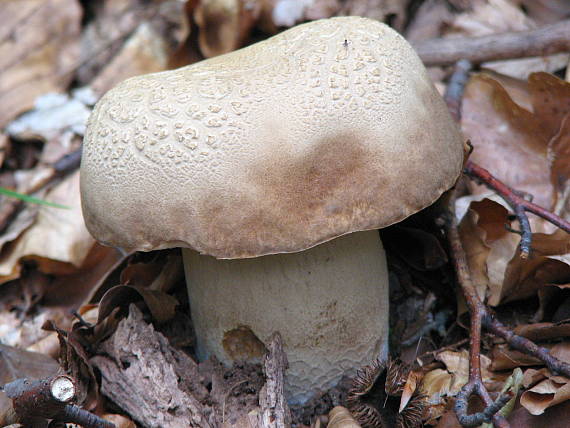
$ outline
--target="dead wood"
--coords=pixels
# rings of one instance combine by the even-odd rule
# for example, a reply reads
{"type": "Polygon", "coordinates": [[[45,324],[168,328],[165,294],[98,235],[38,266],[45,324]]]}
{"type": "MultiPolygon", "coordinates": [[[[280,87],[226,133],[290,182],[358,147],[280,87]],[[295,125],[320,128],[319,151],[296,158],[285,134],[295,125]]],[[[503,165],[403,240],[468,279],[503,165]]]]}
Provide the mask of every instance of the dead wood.
{"type": "Polygon", "coordinates": [[[253,428],[285,428],[291,426],[291,414],[284,395],[284,375],[288,364],[286,355],[283,350],[283,346],[282,339],[279,333],[274,333],[267,347],[269,351],[264,358],[264,372],[266,379],[266,385],[261,389],[259,401],[261,410],[250,413],[250,421],[253,428]]]}
{"type": "Polygon", "coordinates": [[[479,37],[459,38],[440,38],[412,44],[426,66],[445,65],[451,65],[462,59],[466,59],[474,63],[489,61],[541,56],[570,51],[570,19],[555,24],[542,27],[535,30],[500,34],[479,37]]]}
{"type": "MultiPolygon", "coordinates": [[[[207,419],[202,405],[195,396],[182,389],[181,379],[192,381],[200,378],[196,363],[187,355],[170,347],[167,339],[150,325],[143,321],[143,315],[136,306],[131,305],[129,316],[120,322],[115,334],[102,345],[108,356],[96,356],[90,360],[101,373],[101,391],[144,427],[162,428],[186,426],[200,428],[208,428],[212,426],[207,419]],[[178,373],[183,366],[184,372],[178,373]]],[[[199,381],[192,382],[194,395],[199,395],[207,393],[199,381]]]]}

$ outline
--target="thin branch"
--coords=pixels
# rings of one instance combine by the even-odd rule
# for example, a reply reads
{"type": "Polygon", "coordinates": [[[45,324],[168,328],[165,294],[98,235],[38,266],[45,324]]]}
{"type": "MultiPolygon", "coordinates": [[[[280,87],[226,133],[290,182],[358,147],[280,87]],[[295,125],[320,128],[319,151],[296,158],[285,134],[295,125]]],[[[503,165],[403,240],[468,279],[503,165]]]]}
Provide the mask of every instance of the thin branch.
{"type": "Polygon", "coordinates": [[[529,255],[531,247],[532,234],[526,212],[530,212],[544,219],[570,234],[570,223],[544,208],[524,198],[521,193],[514,190],[497,179],[487,170],[471,161],[467,161],[464,171],[467,176],[480,182],[500,195],[512,208],[518,220],[521,227],[521,241],[520,243],[521,257],[525,258],[529,255]]]}
{"type": "Polygon", "coordinates": [[[448,209],[448,217],[446,223],[446,233],[450,247],[458,282],[462,290],[471,315],[469,361],[469,377],[468,381],[456,398],[455,411],[459,421],[465,427],[479,426],[482,422],[492,420],[495,427],[500,428],[506,428],[510,426],[505,418],[496,414],[503,406],[499,404],[508,402],[510,396],[500,396],[496,401],[492,400],[482,381],[480,362],[481,329],[483,320],[487,313],[487,309],[478,296],[469,271],[467,260],[459,235],[455,213],[455,191],[451,192],[448,209]],[[471,415],[467,414],[469,398],[474,394],[478,395],[486,406],[483,412],[471,415]]]}
{"type": "Polygon", "coordinates": [[[69,402],[75,397],[76,391],[75,381],[71,377],[64,375],[57,375],[46,379],[36,380],[18,379],[5,385],[2,389],[11,400],[12,407],[8,413],[11,419],[10,423],[22,423],[26,426],[44,426],[46,421],[51,419],[63,422],[69,422],[78,424],[86,428],[115,428],[114,424],[78,407],[78,406],[69,402]]]}
{"type": "Polygon", "coordinates": [[[542,27],[535,30],[497,34],[482,37],[433,39],[414,44],[414,48],[424,63],[429,66],[438,65],[451,65],[462,59],[466,59],[474,63],[497,60],[541,56],[570,51],[570,20],[565,20],[558,23],[542,27]]]}
{"type": "MultiPolygon", "coordinates": [[[[480,300],[470,276],[466,255],[460,239],[455,212],[456,191],[452,190],[450,195],[447,211],[446,232],[450,247],[458,282],[464,295],[471,316],[469,362],[469,380],[456,397],[455,410],[458,419],[463,426],[477,426],[486,421],[492,420],[495,427],[508,427],[509,425],[505,418],[497,413],[511,398],[508,394],[501,395],[493,402],[482,381],[480,365],[481,330],[484,326],[488,331],[504,339],[509,346],[541,360],[553,373],[560,373],[570,377],[570,365],[553,357],[546,348],[539,347],[531,341],[515,334],[495,318],[485,304],[480,300]],[[467,414],[469,400],[474,393],[482,399],[486,407],[482,412],[470,415],[467,414]]],[[[528,256],[531,246],[532,234],[526,212],[531,212],[549,221],[564,230],[570,233],[570,224],[547,210],[527,200],[523,194],[510,188],[495,178],[485,169],[468,160],[465,167],[465,174],[480,181],[503,197],[513,209],[521,227],[521,256],[528,256]]],[[[459,121],[461,117],[461,100],[470,65],[469,62],[462,62],[457,65],[448,90],[444,96],[454,118],[459,121]]]]}

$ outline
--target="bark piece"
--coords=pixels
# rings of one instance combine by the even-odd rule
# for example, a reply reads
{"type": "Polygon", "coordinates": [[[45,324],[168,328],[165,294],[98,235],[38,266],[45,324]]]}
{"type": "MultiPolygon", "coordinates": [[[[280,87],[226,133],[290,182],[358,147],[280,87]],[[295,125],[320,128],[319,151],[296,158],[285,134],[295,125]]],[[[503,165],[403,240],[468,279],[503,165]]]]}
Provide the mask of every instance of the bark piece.
{"type": "Polygon", "coordinates": [[[143,320],[143,315],[136,306],[131,305],[129,316],[120,322],[115,334],[102,345],[109,356],[96,356],[90,361],[100,370],[102,377],[101,391],[143,426],[167,428],[172,427],[194,427],[205,428],[212,427],[205,417],[203,407],[196,397],[204,397],[207,392],[200,382],[200,376],[193,360],[182,352],[171,348],[166,338],[143,320]]]}
{"type": "Polygon", "coordinates": [[[284,375],[288,365],[286,355],[283,350],[283,342],[280,333],[274,333],[268,345],[268,352],[264,359],[264,371],[266,379],[266,383],[260,392],[260,411],[255,411],[250,413],[250,420],[253,426],[267,428],[285,428],[291,426],[291,416],[290,411],[284,396],[284,375]]]}

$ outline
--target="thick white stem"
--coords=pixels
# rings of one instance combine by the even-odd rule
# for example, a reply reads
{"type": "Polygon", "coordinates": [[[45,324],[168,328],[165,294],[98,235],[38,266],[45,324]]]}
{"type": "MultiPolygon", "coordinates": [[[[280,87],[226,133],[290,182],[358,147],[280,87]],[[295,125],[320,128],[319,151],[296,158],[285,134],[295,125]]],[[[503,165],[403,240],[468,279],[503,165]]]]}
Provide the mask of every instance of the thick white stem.
{"type": "Polygon", "coordinates": [[[316,392],[323,391],[336,384],[344,374],[352,374],[357,368],[386,353],[388,330],[388,278],[384,251],[377,231],[365,231],[344,236],[299,253],[271,255],[252,259],[232,260],[218,260],[209,256],[202,256],[192,250],[183,249],[184,261],[192,315],[197,337],[197,347],[199,358],[203,359],[214,353],[226,365],[237,359],[260,356],[264,347],[249,333],[249,329],[264,343],[276,330],[281,333],[289,362],[286,385],[290,403],[302,403],[316,392]]]}

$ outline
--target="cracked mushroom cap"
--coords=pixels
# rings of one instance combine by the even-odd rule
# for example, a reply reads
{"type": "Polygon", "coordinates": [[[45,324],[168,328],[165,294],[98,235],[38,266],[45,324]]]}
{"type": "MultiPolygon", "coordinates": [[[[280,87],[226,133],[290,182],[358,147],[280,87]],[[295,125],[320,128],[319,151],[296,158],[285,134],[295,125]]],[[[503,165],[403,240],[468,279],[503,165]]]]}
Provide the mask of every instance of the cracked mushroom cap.
{"type": "Polygon", "coordinates": [[[81,170],[81,189],[84,214],[88,229],[99,241],[122,248],[145,251],[173,247],[188,247],[218,258],[244,258],[276,253],[297,252],[351,232],[381,228],[397,222],[433,203],[460,175],[463,157],[463,141],[441,98],[427,76],[423,64],[404,38],[382,23],[359,17],[338,17],[300,25],[249,47],[175,70],[134,77],[113,88],[99,101],[87,125],[81,170]]]}

